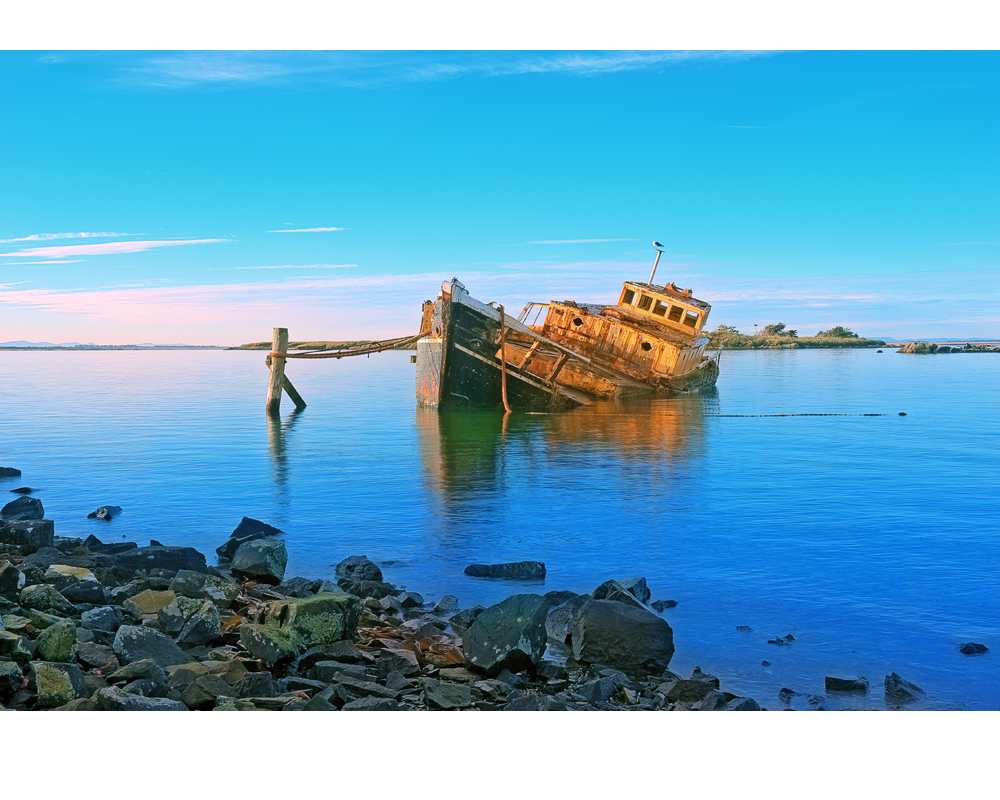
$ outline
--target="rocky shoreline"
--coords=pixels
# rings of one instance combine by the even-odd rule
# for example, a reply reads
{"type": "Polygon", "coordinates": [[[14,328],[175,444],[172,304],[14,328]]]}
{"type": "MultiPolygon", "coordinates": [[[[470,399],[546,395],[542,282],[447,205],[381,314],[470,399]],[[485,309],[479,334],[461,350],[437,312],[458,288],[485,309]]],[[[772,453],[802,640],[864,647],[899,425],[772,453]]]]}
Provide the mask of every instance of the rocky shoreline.
{"type": "MultiPolygon", "coordinates": [[[[336,566],[337,582],[285,576],[287,554],[280,530],[246,517],[217,551],[218,566],[192,547],[58,537],[39,500],[24,486],[20,496],[0,509],[0,708],[8,710],[765,710],[753,699],[725,691],[717,678],[697,668],[686,678],[668,669],[674,650],[672,628],[652,609],[669,607],[670,601],[651,603],[645,579],[608,580],[585,595],[559,591],[513,595],[494,606],[463,608],[453,595],[431,601],[384,581],[380,567],[363,555],[347,556],[336,566]]],[[[504,577],[545,573],[540,561],[472,567],[504,577]]],[[[900,703],[921,696],[921,690],[894,674],[886,679],[886,697],[900,703]]],[[[827,691],[866,692],[865,678],[827,678],[827,691]]],[[[804,707],[823,709],[822,697],[781,690],[782,708],[796,696],[804,707]]],[[[107,505],[90,515],[110,525],[121,509],[107,505]]]]}

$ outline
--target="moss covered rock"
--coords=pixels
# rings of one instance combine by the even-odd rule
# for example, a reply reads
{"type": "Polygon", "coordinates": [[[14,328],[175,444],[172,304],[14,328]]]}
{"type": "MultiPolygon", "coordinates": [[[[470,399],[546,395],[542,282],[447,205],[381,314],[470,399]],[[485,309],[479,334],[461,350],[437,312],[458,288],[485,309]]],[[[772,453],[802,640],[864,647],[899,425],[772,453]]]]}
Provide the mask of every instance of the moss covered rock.
{"type": "Polygon", "coordinates": [[[62,706],[76,699],[84,698],[90,694],[79,665],[64,663],[32,662],[31,666],[33,670],[39,706],[49,708],[62,706]]]}
{"type": "Polygon", "coordinates": [[[22,606],[42,611],[59,613],[65,615],[77,615],[78,611],[62,594],[49,584],[33,584],[24,588],[20,594],[20,602],[22,606]]]}
{"type": "Polygon", "coordinates": [[[64,620],[43,630],[37,637],[38,653],[45,662],[75,662],[78,650],[75,623],[69,619],[64,620]]]}

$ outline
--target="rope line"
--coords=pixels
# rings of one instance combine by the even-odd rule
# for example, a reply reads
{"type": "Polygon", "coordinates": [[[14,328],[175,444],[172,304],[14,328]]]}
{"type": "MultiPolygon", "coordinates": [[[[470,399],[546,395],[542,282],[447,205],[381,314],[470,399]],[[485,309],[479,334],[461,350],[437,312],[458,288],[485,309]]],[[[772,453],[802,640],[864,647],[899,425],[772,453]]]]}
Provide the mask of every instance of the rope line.
{"type": "Polygon", "coordinates": [[[268,354],[272,357],[279,358],[321,359],[326,358],[340,358],[375,353],[409,343],[421,338],[426,334],[421,333],[413,336],[381,341],[356,349],[337,351],[313,351],[298,353],[282,353],[273,351],[268,354]]]}
{"type": "Polygon", "coordinates": [[[814,417],[847,416],[879,417],[888,415],[883,413],[864,413],[860,414],[838,413],[793,413],[789,414],[758,414],[754,415],[748,414],[704,414],[705,417],[738,418],[788,417],[814,417]]]}

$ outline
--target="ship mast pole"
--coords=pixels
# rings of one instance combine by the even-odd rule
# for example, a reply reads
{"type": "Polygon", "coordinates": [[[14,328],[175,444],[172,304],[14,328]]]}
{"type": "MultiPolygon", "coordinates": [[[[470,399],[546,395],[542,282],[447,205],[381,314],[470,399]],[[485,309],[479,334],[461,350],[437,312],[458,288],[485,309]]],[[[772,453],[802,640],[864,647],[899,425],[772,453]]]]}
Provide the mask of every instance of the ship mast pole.
{"type": "Polygon", "coordinates": [[[653,281],[659,260],[662,253],[662,249],[663,245],[656,241],[653,241],[652,244],[657,250],[657,252],[652,269],[648,283],[653,286],[653,281]]]}

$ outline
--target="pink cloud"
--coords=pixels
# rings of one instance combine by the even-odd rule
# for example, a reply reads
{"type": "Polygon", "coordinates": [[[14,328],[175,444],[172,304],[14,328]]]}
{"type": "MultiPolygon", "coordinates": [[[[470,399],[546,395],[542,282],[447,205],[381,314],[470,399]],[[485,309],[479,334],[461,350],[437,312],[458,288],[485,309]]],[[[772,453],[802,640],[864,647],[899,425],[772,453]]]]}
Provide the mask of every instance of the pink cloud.
{"type": "Polygon", "coordinates": [[[97,255],[135,253],[155,248],[196,244],[218,243],[230,241],[226,239],[200,239],[198,240],[154,240],[59,246],[31,248],[12,253],[5,253],[0,255],[4,257],[58,257],[74,255],[97,255]]]}

